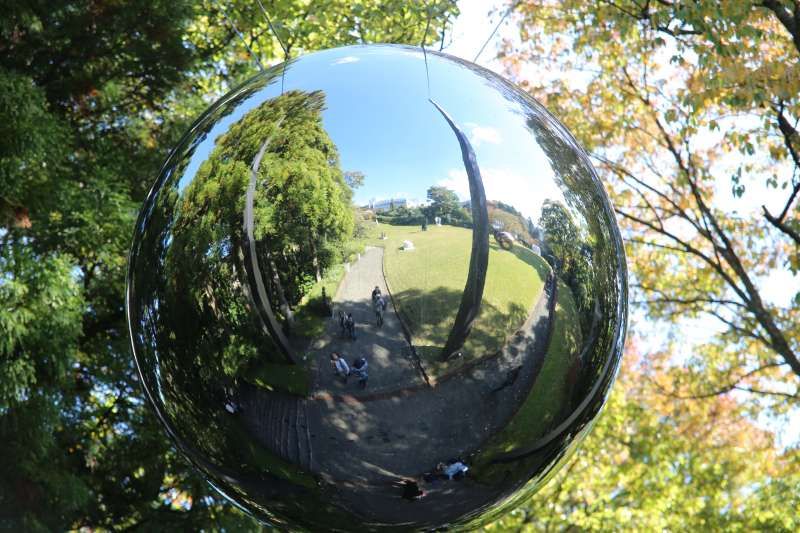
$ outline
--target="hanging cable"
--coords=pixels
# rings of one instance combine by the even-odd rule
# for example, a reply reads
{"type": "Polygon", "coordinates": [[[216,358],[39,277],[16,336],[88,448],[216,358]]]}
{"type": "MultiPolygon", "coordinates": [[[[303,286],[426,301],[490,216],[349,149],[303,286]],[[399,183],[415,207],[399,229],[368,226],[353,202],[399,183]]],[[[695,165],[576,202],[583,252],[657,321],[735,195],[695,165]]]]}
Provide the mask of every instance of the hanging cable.
{"type": "Polygon", "coordinates": [[[427,88],[428,98],[430,99],[431,95],[430,86],[430,82],[426,50],[425,45],[430,25],[432,15],[432,11],[429,4],[428,9],[428,14],[426,26],[424,34],[420,45],[422,49],[424,58],[426,75],[427,88]]]}
{"type": "Polygon", "coordinates": [[[441,41],[439,49],[439,52],[442,52],[445,46],[445,42],[446,30],[448,19],[445,19],[445,23],[443,28],[442,31],[441,41]]]}
{"type": "Polygon", "coordinates": [[[494,36],[502,24],[511,12],[515,10],[521,2],[521,0],[517,0],[509,7],[499,21],[474,58],[473,63],[477,62],[480,55],[481,55],[485,48],[494,36]]]}
{"type": "Polygon", "coordinates": [[[263,64],[260,58],[251,48],[238,28],[228,16],[225,10],[219,2],[218,5],[221,12],[228,25],[232,28],[248,51],[253,61],[256,65],[259,70],[264,71],[265,69],[263,64]]]}
{"type": "Polygon", "coordinates": [[[284,59],[285,61],[289,59],[289,53],[288,49],[286,45],[281,38],[273,25],[265,8],[261,0],[256,0],[267,22],[268,26],[275,37],[284,53],[284,59]]]}

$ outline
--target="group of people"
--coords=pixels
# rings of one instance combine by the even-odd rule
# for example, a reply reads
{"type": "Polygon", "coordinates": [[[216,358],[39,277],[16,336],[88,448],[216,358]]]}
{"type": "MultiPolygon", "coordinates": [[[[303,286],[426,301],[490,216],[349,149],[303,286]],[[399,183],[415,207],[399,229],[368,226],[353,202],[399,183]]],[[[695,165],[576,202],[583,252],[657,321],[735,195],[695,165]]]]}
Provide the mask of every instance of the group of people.
{"type": "MultiPolygon", "coordinates": [[[[387,307],[387,303],[379,287],[376,285],[371,294],[371,300],[376,319],[376,326],[382,327],[384,320],[384,313],[387,307]]],[[[356,340],[356,333],[355,320],[352,313],[344,313],[341,309],[338,313],[341,337],[348,338],[352,340],[356,340]]]]}
{"type": "MultiPolygon", "coordinates": [[[[331,352],[331,365],[335,374],[346,384],[348,379],[352,374],[358,378],[358,385],[364,390],[367,386],[367,380],[369,377],[367,370],[368,363],[364,357],[359,357],[353,361],[352,366],[339,352],[331,352]]],[[[342,311],[339,311],[339,325],[341,336],[348,339],[356,340],[356,322],[351,312],[346,314],[342,311]]],[[[372,292],[372,307],[375,312],[375,320],[378,327],[383,326],[383,314],[386,309],[386,301],[381,293],[381,289],[376,285],[372,292]]]]}
{"type": "MultiPolygon", "coordinates": [[[[330,356],[334,373],[346,383],[350,375],[356,375],[360,388],[366,388],[368,378],[368,374],[367,370],[368,364],[364,357],[358,357],[350,364],[339,352],[333,352],[330,356]]],[[[356,340],[356,325],[352,313],[345,313],[340,310],[338,314],[341,338],[347,338],[352,340],[356,340]]],[[[375,286],[371,294],[372,305],[376,316],[376,323],[378,327],[382,327],[384,320],[383,316],[387,306],[386,300],[382,294],[379,286],[375,286]]]]}
{"type": "Polygon", "coordinates": [[[356,340],[355,321],[351,312],[346,314],[342,311],[339,311],[338,315],[339,317],[340,333],[343,338],[348,338],[352,340],[356,340]]]}
{"type": "Polygon", "coordinates": [[[351,373],[357,378],[359,387],[363,389],[367,387],[368,373],[368,363],[364,357],[356,358],[351,365],[337,352],[332,352],[330,356],[332,365],[335,373],[346,384],[351,373]]]}

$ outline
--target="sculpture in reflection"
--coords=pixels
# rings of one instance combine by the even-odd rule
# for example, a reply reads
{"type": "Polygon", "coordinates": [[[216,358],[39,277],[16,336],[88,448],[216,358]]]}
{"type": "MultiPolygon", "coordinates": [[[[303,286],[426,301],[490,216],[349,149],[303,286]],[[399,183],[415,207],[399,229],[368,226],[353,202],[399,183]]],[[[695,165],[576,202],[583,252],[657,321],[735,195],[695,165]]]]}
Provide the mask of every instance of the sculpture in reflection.
{"type": "Polygon", "coordinates": [[[134,352],[148,398],[177,444],[219,490],[262,521],[290,528],[354,530],[394,528],[420,530],[447,526],[474,527],[510,509],[519,499],[529,496],[577,445],[597,414],[613,380],[622,347],[626,315],[625,263],[613,213],[588,160],[572,138],[541,106],[503,80],[475,65],[440,54],[428,54],[432,91],[428,94],[422,52],[408,47],[365,46],[315,53],[262,73],[216,103],[173,151],[147,200],[137,225],[129,270],[127,308],[134,352]]]}

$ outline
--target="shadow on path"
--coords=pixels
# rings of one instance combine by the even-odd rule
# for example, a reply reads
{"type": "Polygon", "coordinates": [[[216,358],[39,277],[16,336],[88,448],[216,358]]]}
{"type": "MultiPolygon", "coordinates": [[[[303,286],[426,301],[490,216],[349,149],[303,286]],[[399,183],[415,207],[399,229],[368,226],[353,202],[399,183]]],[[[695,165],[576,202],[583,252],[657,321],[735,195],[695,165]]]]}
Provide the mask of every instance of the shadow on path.
{"type": "Polygon", "coordinates": [[[324,336],[313,343],[307,355],[314,378],[311,397],[305,399],[251,388],[242,392],[243,415],[255,438],[274,453],[325,480],[334,502],[362,515],[364,520],[401,525],[406,519],[409,503],[414,505],[414,518],[434,525],[497,500],[500,489],[479,485],[468,477],[458,482],[444,481],[425,486],[426,498],[412,502],[403,501],[397,483],[404,479],[420,479],[441,461],[474,455],[487,440],[505,426],[528,395],[541,366],[547,348],[552,315],[551,290],[545,290],[526,321],[500,354],[468,366],[430,388],[408,356],[407,343],[396,315],[388,307],[383,328],[374,325],[370,294],[376,284],[387,294],[381,270],[383,249],[370,247],[345,276],[334,301],[335,308],[352,312],[357,324],[357,338],[353,341],[340,338],[338,321],[332,319],[324,336]],[[371,368],[367,389],[359,390],[354,379],[345,384],[334,375],[328,358],[331,351],[339,351],[351,362],[357,355],[366,357],[371,368]]]}

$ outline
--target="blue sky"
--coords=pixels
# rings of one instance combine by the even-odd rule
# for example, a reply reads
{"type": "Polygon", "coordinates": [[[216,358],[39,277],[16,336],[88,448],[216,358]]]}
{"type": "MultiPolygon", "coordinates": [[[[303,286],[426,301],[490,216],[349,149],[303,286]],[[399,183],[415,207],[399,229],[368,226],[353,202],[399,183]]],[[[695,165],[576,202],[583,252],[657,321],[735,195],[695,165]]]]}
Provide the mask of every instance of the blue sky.
{"type": "MultiPolygon", "coordinates": [[[[325,93],[324,127],[339,150],[342,170],[364,172],[364,185],[356,191],[355,202],[362,205],[373,199],[396,197],[424,199],[430,185],[451,187],[462,199],[469,199],[467,179],[457,139],[445,120],[430,102],[424,57],[420,49],[389,47],[349,47],[307,55],[288,68],[283,82],[284,90],[321,90],[325,93]]],[[[549,162],[528,127],[520,104],[506,98],[483,78],[458,63],[429,53],[427,60],[430,76],[430,95],[446,110],[469,137],[483,175],[487,198],[511,204],[536,221],[544,199],[563,200],[563,194],[554,181],[549,162]]],[[[263,102],[280,94],[280,78],[275,78],[264,88],[238,103],[234,111],[220,120],[195,150],[179,186],[184,187],[213,148],[216,138],[246,113],[263,102]]]]}
{"type": "MultiPolygon", "coordinates": [[[[324,79],[328,108],[323,115],[326,129],[339,149],[343,170],[361,170],[366,176],[364,186],[356,191],[356,201],[362,205],[372,198],[399,196],[423,199],[430,185],[444,185],[456,191],[464,199],[468,198],[467,182],[458,142],[444,119],[428,100],[424,55],[418,50],[372,49],[354,48],[320,54],[287,75],[286,87],[314,88],[320,78],[324,79]],[[307,70],[311,81],[304,82],[307,70]]],[[[561,199],[561,193],[552,182],[553,176],[547,159],[527,127],[523,114],[513,112],[517,104],[511,104],[471,71],[456,64],[429,54],[428,61],[430,76],[431,97],[447,110],[469,137],[481,168],[488,198],[507,202],[536,218],[544,197],[561,199]]]]}

